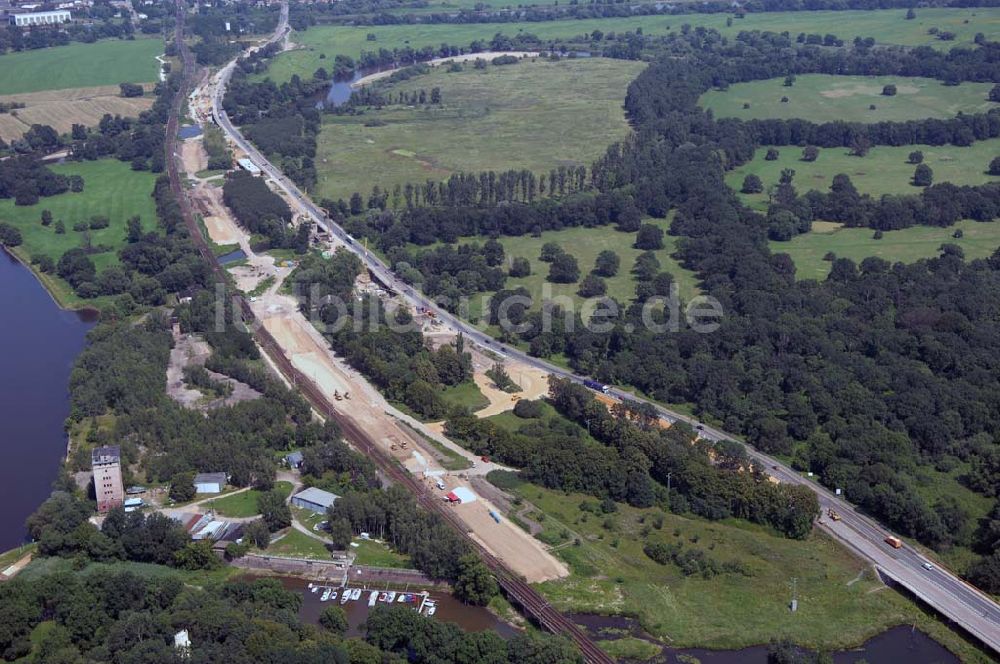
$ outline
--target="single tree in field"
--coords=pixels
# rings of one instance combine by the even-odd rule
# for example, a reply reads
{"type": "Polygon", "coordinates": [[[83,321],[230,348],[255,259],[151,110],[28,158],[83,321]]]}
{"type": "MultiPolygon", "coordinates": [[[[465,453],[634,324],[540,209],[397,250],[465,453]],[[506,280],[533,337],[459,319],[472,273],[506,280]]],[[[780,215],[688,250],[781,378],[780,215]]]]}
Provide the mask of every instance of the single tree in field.
{"type": "Polygon", "coordinates": [[[785,78],[783,83],[784,87],[791,87],[794,85],[796,78],[794,74],[788,74],[785,78]]]}
{"type": "Polygon", "coordinates": [[[888,84],[883,86],[882,93],[880,93],[884,96],[895,96],[897,93],[897,86],[893,84],[888,84]]]}
{"type": "Polygon", "coordinates": [[[916,18],[916,14],[914,9],[912,7],[907,10],[907,12],[905,16],[905,20],[912,20],[916,18]]]}
{"type": "Polygon", "coordinates": [[[544,262],[550,262],[554,261],[556,257],[564,253],[565,253],[562,247],[556,242],[546,242],[541,249],[539,259],[544,262]]]}
{"type": "Polygon", "coordinates": [[[915,165],[923,162],[924,156],[922,151],[917,150],[909,153],[908,158],[908,163],[915,165]]]}
{"type": "Polygon", "coordinates": [[[988,172],[991,175],[996,176],[1000,176],[1000,156],[999,156],[992,159],[989,165],[988,172]]]}
{"type": "Polygon", "coordinates": [[[660,264],[654,253],[650,251],[646,251],[639,255],[636,259],[633,269],[633,273],[638,281],[651,281],[659,271],[660,264]]]}
{"type": "Polygon", "coordinates": [[[594,273],[603,277],[612,277],[616,275],[620,266],[620,258],[614,251],[608,250],[603,250],[598,255],[595,261],[594,273]]]}
{"type": "Polygon", "coordinates": [[[816,161],[819,155],[819,149],[815,146],[806,146],[803,150],[801,160],[805,162],[812,162],[816,161]]]}
{"type": "Polygon", "coordinates": [[[867,155],[871,147],[871,141],[866,135],[858,135],[851,141],[850,150],[850,154],[854,156],[863,157],[867,155]]]}
{"type": "Polygon", "coordinates": [[[596,297],[605,295],[607,291],[607,286],[604,280],[600,277],[594,274],[589,274],[582,281],[579,288],[578,293],[581,297],[596,297]]]}
{"type": "Polygon", "coordinates": [[[915,170],[913,178],[913,185],[916,186],[923,187],[930,186],[933,181],[933,173],[931,168],[925,164],[919,164],[915,170]]]}
{"type": "Polygon", "coordinates": [[[772,147],[767,149],[765,156],[765,161],[776,161],[779,157],[779,151],[775,148],[772,147]]]}
{"type": "Polygon", "coordinates": [[[53,217],[51,211],[47,209],[43,209],[41,213],[41,224],[46,227],[50,225],[53,221],[53,217]]]}
{"type": "Polygon", "coordinates": [[[569,254],[565,253],[561,253],[551,261],[548,277],[548,280],[553,283],[574,283],[578,281],[580,277],[580,272],[576,258],[569,254]]]}
{"type": "Polygon", "coordinates": [[[516,278],[525,277],[531,275],[531,265],[529,259],[522,257],[516,257],[512,259],[509,276],[516,278]]]}
{"type": "Polygon", "coordinates": [[[755,194],[763,192],[764,187],[760,177],[754,174],[748,174],[744,179],[741,190],[742,193],[749,194],[755,194]]]}
{"type": "Polygon", "coordinates": [[[658,250],[664,247],[663,241],[664,233],[661,228],[652,224],[643,224],[640,228],[636,237],[635,246],[637,249],[648,250],[658,250]]]}

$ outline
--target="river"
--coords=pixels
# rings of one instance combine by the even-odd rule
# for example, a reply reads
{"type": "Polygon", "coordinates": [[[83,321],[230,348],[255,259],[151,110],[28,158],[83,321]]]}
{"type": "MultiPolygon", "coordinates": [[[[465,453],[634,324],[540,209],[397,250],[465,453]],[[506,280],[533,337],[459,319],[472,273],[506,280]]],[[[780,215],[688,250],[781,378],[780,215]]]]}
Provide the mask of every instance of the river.
{"type": "Polygon", "coordinates": [[[4,509],[0,511],[0,551],[16,547],[25,540],[25,520],[48,496],[66,449],[64,421],[69,414],[68,382],[74,360],[84,347],[86,333],[93,324],[95,314],[60,310],[32,272],[0,248],[0,309],[4,314],[0,330],[0,365],[4,378],[0,383],[0,444],[5,460],[0,466],[0,484],[4,489],[4,509]]]}

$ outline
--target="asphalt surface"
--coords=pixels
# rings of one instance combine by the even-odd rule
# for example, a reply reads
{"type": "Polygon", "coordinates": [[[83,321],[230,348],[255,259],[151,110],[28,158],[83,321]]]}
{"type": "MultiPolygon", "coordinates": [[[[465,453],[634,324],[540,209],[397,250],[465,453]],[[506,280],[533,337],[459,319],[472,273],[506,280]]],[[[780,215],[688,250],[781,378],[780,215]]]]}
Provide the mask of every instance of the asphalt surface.
{"type": "MultiPolygon", "coordinates": [[[[847,502],[813,480],[800,474],[778,460],[757,451],[747,445],[748,454],[771,475],[782,482],[807,486],[817,494],[823,514],[819,525],[834,537],[877,566],[882,574],[904,587],[941,614],[963,628],[996,652],[1000,654],[1000,605],[985,594],[926,557],[908,544],[899,549],[892,548],[884,540],[891,532],[871,518],[859,513],[847,502]],[[834,523],[826,515],[831,507],[843,518],[834,523]]],[[[338,239],[362,260],[375,279],[416,307],[432,311],[443,324],[464,335],[466,339],[493,351],[553,374],[582,384],[585,378],[499,342],[468,322],[458,319],[397,277],[389,267],[376,256],[367,251],[330,219],[288,178],[262,155],[230,122],[223,108],[222,99],[235,65],[233,61],[220,70],[212,99],[213,115],[217,123],[263,172],[271,179],[319,225],[338,239]]],[[[740,439],[726,432],[703,424],[695,419],[620,390],[609,388],[606,393],[615,398],[649,403],[669,422],[684,422],[699,429],[699,436],[712,441],[740,439]]],[[[283,38],[288,31],[286,3],[271,43],[283,38]]]]}

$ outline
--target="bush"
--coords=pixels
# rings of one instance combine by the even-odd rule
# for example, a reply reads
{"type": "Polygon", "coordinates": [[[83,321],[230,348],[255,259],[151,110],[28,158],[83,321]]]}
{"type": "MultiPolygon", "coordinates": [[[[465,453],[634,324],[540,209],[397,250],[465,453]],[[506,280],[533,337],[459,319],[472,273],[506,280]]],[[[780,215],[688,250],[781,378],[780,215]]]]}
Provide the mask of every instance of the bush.
{"type": "Polygon", "coordinates": [[[526,258],[520,257],[516,257],[512,259],[509,276],[516,278],[525,277],[531,275],[531,266],[530,261],[526,258]]]}
{"type": "Polygon", "coordinates": [[[0,222],[0,245],[8,247],[15,247],[21,245],[23,241],[23,237],[19,229],[7,223],[0,222]]]}
{"type": "Polygon", "coordinates": [[[576,258],[571,255],[565,253],[561,253],[552,260],[549,271],[548,280],[553,283],[574,283],[579,280],[580,272],[576,258]]]}
{"type": "Polygon", "coordinates": [[[763,192],[763,184],[759,176],[752,174],[748,174],[744,179],[743,184],[740,191],[745,194],[757,194],[763,192]]]}
{"type": "Polygon", "coordinates": [[[663,248],[664,231],[659,227],[651,224],[645,224],[640,227],[635,242],[635,248],[643,250],[658,250],[663,248]]]}
{"type": "Polygon", "coordinates": [[[515,416],[525,419],[533,419],[541,417],[543,412],[543,400],[534,400],[522,399],[517,402],[513,410],[515,416]]]}

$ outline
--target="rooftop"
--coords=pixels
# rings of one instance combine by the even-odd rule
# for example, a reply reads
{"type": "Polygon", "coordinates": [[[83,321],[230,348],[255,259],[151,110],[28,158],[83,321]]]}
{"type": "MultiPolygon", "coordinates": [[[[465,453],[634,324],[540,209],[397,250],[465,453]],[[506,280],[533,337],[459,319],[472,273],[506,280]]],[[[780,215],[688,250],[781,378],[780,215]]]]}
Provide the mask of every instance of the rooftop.
{"type": "Polygon", "coordinates": [[[103,446],[95,448],[92,452],[92,464],[120,463],[120,446],[103,446]]]}
{"type": "Polygon", "coordinates": [[[212,473],[200,473],[195,475],[194,480],[194,484],[213,483],[217,483],[221,486],[225,485],[227,481],[226,473],[220,472],[216,472],[212,473]]]}
{"type": "Polygon", "coordinates": [[[326,507],[331,506],[339,496],[332,493],[314,487],[310,487],[302,491],[293,497],[326,507]]]}

